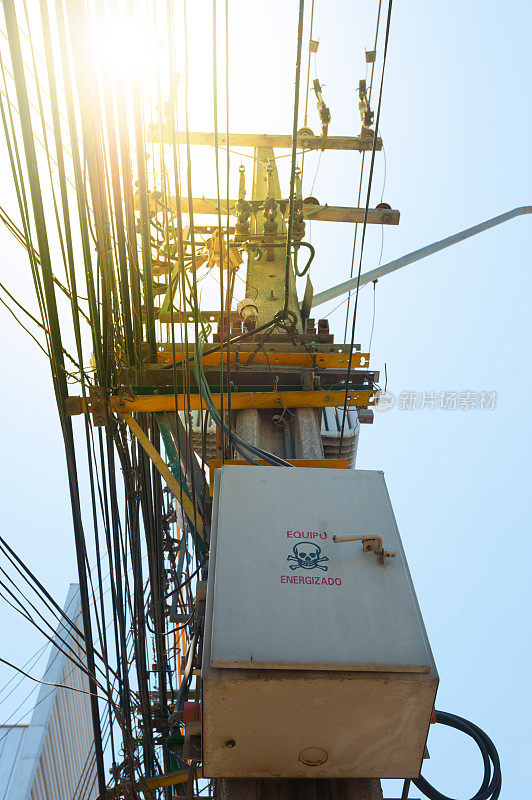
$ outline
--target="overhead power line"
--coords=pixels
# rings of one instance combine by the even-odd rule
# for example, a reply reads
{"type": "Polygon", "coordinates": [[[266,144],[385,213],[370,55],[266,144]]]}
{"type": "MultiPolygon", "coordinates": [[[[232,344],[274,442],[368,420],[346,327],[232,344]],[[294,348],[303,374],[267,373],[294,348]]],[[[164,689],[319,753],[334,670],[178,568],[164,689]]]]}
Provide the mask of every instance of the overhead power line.
{"type": "Polygon", "coordinates": [[[374,170],[376,146],[379,129],[384,81],[388,49],[392,8],[393,0],[389,0],[387,16],[381,77],[373,143],[365,207],[360,256],[357,277],[357,282],[353,315],[348,365],[345,388],[345,397],[343,407],[342,420],[339,441],[339,453],[342,446],[348,409],[348,399],[354,347],[361,272],[363,259],[368,215],[374,170]]]}

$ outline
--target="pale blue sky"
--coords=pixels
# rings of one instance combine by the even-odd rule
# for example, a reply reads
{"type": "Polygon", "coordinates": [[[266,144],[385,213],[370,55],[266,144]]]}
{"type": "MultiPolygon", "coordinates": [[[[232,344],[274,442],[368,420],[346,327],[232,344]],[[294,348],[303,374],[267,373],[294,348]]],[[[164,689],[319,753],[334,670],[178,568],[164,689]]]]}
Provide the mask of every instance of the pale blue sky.
{"type": "MultiPolygon", "coordinates": [[[[527,722],[531,709],[525,685],[530,657],[530,415],[527,410],[532,388],[527,366],[530,360],[532,278],[529,255],[532,218],[520,218],[378,282],[372,363],[382,374],[387,363],[389,391],[498,391],[495,411],[392,410],[375,416],[375,425],[362,428],[358,467],[384,470],[441,679],[437,707],[468,717],[484,728],[497,744],[503,765],[503,800],[526,796],[527,722]]],[[[403,0],[394,4],[381,124],[387,159],[385,200],[402,212],[400,226],[384,230],[383,262],[514,207],[532,203],[530,140],[532,120],[529,86],[532,13],[527,2],[427,2],[403,0]]],[[[2,532],[61,601],[76,573],[64,460],[47,365],[43,355],[0,307],[3,348],[0,415],[4,456],[1,468],[2,532]]],[[[290,131],[297,4],[232,1],[232,130],[290,131]],[[270,35],[260,38],[270,16],[278,21],[270,35]]],[[[365,73],[364,48],[371,49],[377,2],[316,1],[314,36],[320,39],[316,70],[332,113],[331,134],[349,134],[359,128],[355,88],[365,73]]],[[[473,747],[457,733],[431,731],[426,775],[443,793],[470,797],[480,782],[481,762],[473,747]]],[[[348,277],[353,231],[351,226],[314,223],[311,236],[318,253],[311,273],[316,292],[348,277]]],[[[360,158],[359,154],[324,153],[313,193],[324,203],[354,205],[360,158]]],[[[2,655],[20,665],[42,643],[37,633],[1,605],[2,655]]],[[[30,298],[27,263],[20,248],[1,229],[2,282],[30,298]]],[[[371,324],[372,286],[362,291],[356,340],[367,346],[371,324]]],[[[364,269],[378,266],[382,232],[375,227],[368,232],[364,269]]],[[[2,159],[2,205],[15,214],[9,171],[2,159]]],[[[383,154],[377,156],[373,201],[380,201],[383,178],[383,154]]],[[[345,305],[329,317],[338,342],[343,336],[345,305]]],[[[209,97],[191,121],[199,128],[209,127],[209,97]]],[[[309,157],[306,166],[306,189],[309,193],[317,157],[309,157]]],[[[12,710],[11,698],[0,707],[0,720],[12,710]]],[[[309,125],[319,128],[311,99],[309,125]]],[[[320,308],[322,317],[339,301],[320,308]]],[[[238,159],[232,165],[235,191],[238,159]]],[[[195,193],[209,193],[199,184],[195,193]]],[[[286,178],[287,158],[280,173],[286,178]]]]}

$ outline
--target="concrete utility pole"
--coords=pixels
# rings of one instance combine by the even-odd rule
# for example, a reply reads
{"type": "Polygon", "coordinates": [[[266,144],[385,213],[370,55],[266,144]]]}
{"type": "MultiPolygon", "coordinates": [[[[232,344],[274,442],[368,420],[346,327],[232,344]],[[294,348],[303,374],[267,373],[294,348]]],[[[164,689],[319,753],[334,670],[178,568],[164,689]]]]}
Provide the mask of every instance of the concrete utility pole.
{"type": "MultiPolygon", "coordinates": [[[[258,309],[258,325],[269,322],[284,306],[286,249],[286,226],[280,205],[281,193],[277,168],[273,148],[255,148],[252,201],[270,201],[269,219],[260,209],[254,216],[254,235],[265,235],[265,223],[276,232],[271,246],[264,248],[266,252],[260,260],[249,259],[246,282],[246,295],[253,299],[258,309]]],[[[324,459],[323,448],[317,411],[312,408],[298,408],[286,413],[281,424],[273,421],[282,414],[282,409],[262,411],[252,409],[238,412],[236,420],[236,433],[246,441],[282,457],[324,459]]],[[[301,318],[296,289],[295,273],[291,267],[289,286],[289,310],[296,316],[296,329],[302,332],[301,318]]]]}
{"type": "MultiPolygon", "coordinates": [[[[265,247],[266,256],[257,261],[250,258],[247,271],[246,294],[257,305],[259,325],[269,321],[284,307],[286,248],[286,228],[279,204],[281,197],[278,173],[272,148],[261,147],[255,149],[252,201],[263,201],[272,198],[270,220],[276,232],[272,247],[265,247]]],[[[288,411],[283,424],[273,419],[280,416],[281,411],[252,409],[239,411],[236,416],[236,433],[246,441],[282,457],[321,459],[324,457],[318,412],[315,408],[297,408],[288,411]]],[[[374,779],[217,779],[215,783],[216,800],[322,800],[382,800],[381,781],[374,779]]],[[[289,289],[289,309],[296,315],[298,331],[302,331],[301,318],[296,291],[294,270],[291,265],[289,289]]],[[[255,234],[264,235],[264,222],[268,220],[260,209],[254,216],[255,234]]],[[[267,509],[257,509],[257,513],[264,513],[267,509]]],[[[265,671],[265,680],[269,671],[265,671]]]]}

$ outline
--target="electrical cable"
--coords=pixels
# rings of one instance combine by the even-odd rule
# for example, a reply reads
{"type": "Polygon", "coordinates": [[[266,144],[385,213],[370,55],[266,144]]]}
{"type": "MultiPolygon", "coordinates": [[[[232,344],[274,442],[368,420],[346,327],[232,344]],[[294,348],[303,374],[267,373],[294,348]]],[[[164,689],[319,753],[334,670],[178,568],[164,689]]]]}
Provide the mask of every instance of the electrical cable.
{"type": "MultiPolygon", "coordinates": [[[[2,737],[0,737],[0,746],[8,734],[10,728],[15,727],[20,724],[25,717],[31,712],[32,712],[52,693],[53,689],[42,697],[32,708],[27,711],[8,727],[7,725],[15,714],[20,710],[37,688],[37,686],[35,686],[18,705],[17,707],[4,722],[3,725],[6,726],[6,731],[2,737]]],[[[63,679],[63,681],[67,680],[77,667],[73,666],[63,679]]],[[[56,648],[57,651],[54,656],[54,660],[63,652],[56,648]]],[[[47,642],[45,646],[47,647],[49,643],[47,642]]],[[[16,672],[20,672],[19,667],[16,672]]],[[[23,675],[22,681],[25,676],[23,675]]]]}
{"type": "MultiPolygon", "coordinates": [[[[35,627],[51,642],[52,638],[40,625],[30,613],[20,599],[9,589],[4,582],[0,580],[0,585],[13,599],[17,605],[14,604],[0,592],[0,595],[4,600],[9,605],[35,627]]],[[[28,599],[4,570],[0,567],[0,571],[6,576],[19,592],[28,605],[44,623],[73,655],[75,659],[79,659],[73,648],[59,633],[28,599]]],[[[86,654],[85,648],[80,642],[79,646],[83,653],[86,654]]],[[[63,651],[67,657],[77,663],[66,651],[63,651]]],[[[97,669],[103,674],[105,674],[102,668],[98,666],[97,669]]],[[[85,666],[81,664],[80,668],[85,670],[85,666]]],[[[69,634],[70,632],[65,628],[69,634]]]]}
{"type": "MultiPolygon", "coordinates": [[[[22,666],[23,670],[27,667],[33,668],[39,661],[48,646],[48,642],[44,642],[46,643],[40,647],[22,666]]],[[[4,703],[16,690],[24,680],[22,676],[5,696],[0,698],[0,704],[4,703]]],[[[11,683],[17,679],[14,676],[6,682],[0,690],[0,695],[4,692],[11,683]]]]}
{"type": "MultiPolygon", "coordinates": [[[[486,733],[475,724],[459,716],[446,712],[436,711],[436,723],[445,725],[461,731],[471,737],[477,745],[481,753],[484,765],[484,775],[480,788],[470,800],[495,800],[499,797],[502,785],[502,776],[499,757],[495,745],[486,733]]],[[[411,782],[430,800],[453,800],[437,791],[425,778],[421,776],[411,782]]]]}
{"type": "MultiPolygon", "coordinates": [[[[226,113],[226,206],[227,210],[226,223],[227,236],[226,245],[226,252],[227,256],[226,265],[228,279],[227,283],[226,306],[227,320],[226,324],[227,330],[227,356],[226,360],[227,382],[227,411],[228,441],[229,455],[231,456],[232,437],[231,426],[231,418],[232,410],[231,403],[232,397],[231,358],[230,336],[231,326],[231,308],[234,289],[234,277],[236,273],[236,266],[231,274],[230,267],[230,159],[229,136],[229,0],[225,0],[225,91],[226,113]]],[[[221,311],[223,321],[223,305],[221,311]]],[[[224,327],[222,323],[222,332],[224,327]]]]}
{"type": "Polygon", "coordinates": [[[169,720],[170,723],[181,721],[184,705],[192,676],[192,671],[196,648],[198,644],[200,631],[198,627],[193,634],[190,641],[186,657],[186,662],[181,683],[175,705],[175,711],[170,715],[169,720]]]}
{"type": "MultiPolygon", "coordinates": [[[[357,207],[360,207],[365,162],[366,150],[362,154],[360,176],[357,201],[357,207]]],[[[373,49],[376,55],[380,26],[382,4],[382,0],[379,0],[377,15],[376,29],[373,49]]],[[[357,238],[359,223],[355,223],[350,270],[350,279],[353,275],[357,238]]],[[[351,295],[351,290],[347,297],[347,305],[344,330],[344,342],[347,336],[351,295]]],[[[370,103],[372,95],[375,66],[375,59],[372,63],[369,89],[368,94],[368,103],[370,103]]],[[[366,75],[367,73],[367,61],[366,63],[366,75]]]]}
{"type": "Polygon", "coordinates": [[[295,273],[297,277],[303,277],[307,274],[314,259],[315,255],[315,249],[311,243],[302,241],[298,241],[293,243],[294,253],[293,264],[295,273]],[[309,257],[305,266],[302,270],[298,270],[298,265],[297,260],[298,252],[300,247],[304,247],[308,248],[310,252],[309,257]]]}
{"type": "MultiPolygon", "coordinates": [[[[196,252],[193,203],[192,188],[192,170],[189,119],[189,55],[187,5],[187,0],[183,0],[183,9],[184,54],[185,62],[184,108],[186,143],[186,177],[190,240],[192,263],[196,264],[196,252]]],[[[195,335],[194,358],[196,357],[200,321],[196,270],[192,269],[192,293],[193,305],[196,310],[194,314],[194,331],[195,335]]],[[[202,464],[206,463],[206,428],[204,410],[204,398],[200,391],[199,423],[201,438],[201,458],[202,464]]],[[[193,524],[197,530],[196,517],[195,487],[192,483],[194,517],[193,524]]],[[[182,293],[184,299],[186,295],[185,281],[189,284],[188,277],[183,269],[182,293]]],[[[187,388],[187,404],[189,416],[191,408],[190,381],[187,388]]],[[[190,463],[192,460],[192,436],[190,442],[190,463]]],[[[223,349],[223,335],[222,338],[222,351],[223,349]]]]}
{"type": "Polygon", "coordinates": [[[39,180],[38,164],[32,132],[32,126],[17,19],[13,0],[7,0],[4,4],[4,10],[20,117],[35,227],[37,235],[42,280],[50,334],[51,369],[52,379],[63,436],[67,465],[82,607],[91,700],[91,710],[97,760],[98,781],[100,794],[105,791],[105,777],[101,736],[100,717],[96,691],[94,654],[85,562],[85,539],[82,520],[77,476],[75,451],[71,419],[66,415],[65,402],[68,392],[65,378],[60,325],[53,281],[51,256],[42,192],[39,180]]]}
{"type": "MultiPolygon", "coordinates": [[[[99,533],[99,524],[97,510],[93,458],[94,453],[92,431],[88,415],[85,415],[85,435],[89,475],[91,502],[96,560],[95,567],[97,571],[100,608],[100,617],[96,614],[101,650],[106,662],[106,678],[107,688],[110,695],[109,662],[104,600],[99,533]]],[[[94,608],[97,613],[97,604],[92,579],[92,571],[89,567],[88,573],[92,591],[94,608]]],[[[113,728],[111,724],[110,731],[111,748],[113,761],[115,761],[115,746],[113,728]]],[[[111,719],[111,703],[109,698],[107,710],[111,719]]],[[[108,574],[111,578],[111,569],[108,574]]]]}
{"type": "MultiPolygon", "coordinates": [[[[185,253],[181,209],[180,170],[180,162],[176,142],[175,133],[177,126],[175,103],[175,92],[171,89],[169,103],[169,117],[171,122],[172,138],[172,152],[174,168],[177,220],[178,257],[179,263],[184,264],[185,260],[185,253]]],[[[178,436],[177,447],[178,464],[173,467],[179,467],[180,501],[182,507],[184,485],[188,471],[188,465],[193,462],[194,456],[192,449],[192,436],[187,436],[190,417],[186,415],[184,424],[185,432],[185,446],[183,454],[181,441],[178,436]],[[182,481],[181,470],[184,463],[185,479],[182,481]]],[[[172,370],[175,407],[175,426],[177,430],[180,423],[178,409],[177,364],[174,319],[174,286],[170,277],[169,282],[171,323],[170,329],[172,348],[172,370]]],[[[168,52],[168,60],[169,72],[171,76],[175,75],[173,36],[173,5],[167,0],[167,13],[170,32],[170,46],[168,52]]],[[[189,363],[181,360],[182,384],[186,391],[188,405],[190,406],[190,370],[189,363]]],[[[162,129],[163,123],[161,113],[162,103],[159,103],[160,110],[161,142],[161,169],[165,169],[162,129]]],[[[181,342],[184,338],[185,348],[188,353],[188,328],[180,320],[181,330],[181,342]]],[[[177,289],[178,293],[183,290],[184,278],[179,273],[177,289]]],[[[196,508],[195,489],[193,485],[192,501],[194,510],[196,508]]],[[[197,523],[194,511],[193,524],[197,523]]],[[[172,234],[175,241],[175,227],[172,234]]],[[[165,233],[169,236],[168,225],[165,233]]],[[[164,440],[164,431],[161,432],[164,440]]]]}
{"type": "Polygon", "coordinates": [[[369,340],[368,348],[368,352],[371,352],[371,348],[374,330],[375,321],[376,313],[376,286],[377,282],[376,280],[372,282],[373,284],[373,308],[371,330],[369,340]]]}
{"type": "Polygon", "coordinates": [[[175,594],[179,592],[196,577],[199,572],[206,562],[207,561],[201,561],[194,572],[186,579],[176,588],[166,594],[155,603],[151,604],[148,609],[148,614],[152,610],[155,605],[163,602],[171,597],[175,594]]]}
{"type": "MultiPolygon", "coordinates": [[[[314,17],[314,8],[315,0],[312,0],[311,7],[311,11],[309,31],[309,42],[308,55],[307,74],[306,83],[305,102],[304,123],[304,127],[307,128],[308,114],[308,106],[310,83],[310,72],[312,51],[310,45],[311,40],[312,42],[314,17]]],[[[305,151],[304,148],[302,153],[301,174],[301,180],[303,180],[305,156],[305,151]]],[[[321,159],[321,153],[324,151],[320,151],[319,161],[321,159]]]]}
{"type": "MultiPolygon", "coordinates": [[[[321,164],[322,155],[324,151],[320,149],[318,158],[315,172],[313,180],[311,186],[310,194],[312,197],[314,190],[314,189],[318,175],[321,164]]],[[[312,220],[310,220],[311,224],[312,220]]]]}
{"type": "MultiPolygon", "coordinates": [[[[63,67],[63,78],[71,139],[81,236],[88,289],[89,307],[96,365],[96,384],[111,386],[110,377],[114,368],[114,347],[119,348],[122,365],[127,366],[132,354],[126,317],[127,288],[123,280],[118,285],[121,291],[120,298],[115,286],[113,257],[119,274],[124,278],[124,241],[122,237],[121,205],[114,125],[118,123],[122,165],[123,195],[131,284],[133,327],[133,350],[141,363],[142,313],[140,291],[135,287],[138,276],[136,237],[131,172],[128,162],[130,151],[126,131],[128,116],[123,110],[124,93],[119,85],[115,91],[116,113],[110,108],[105,95],[107,130],[104,134],[99,103],[88,103],[93,87],[87,85],[88,74],[81,77],[76,64],[79,107],[75,103],[69,72],[68,49],[78,52],[77,43],[85,52],[89,36],[81,42],[85,31],[89,32],[86,19],[77,18],[78,11],[68,8],[68,34],[62,4],[57,2],[56,15],[63,67]],[[84,163],[82,168],[75,125],[77,116],[81,120],[83,135],[84,163]],[[90,231],[98,250],[98,261],[92,274],[90,231]],[[89,208],[85,186],[85,179],[91,191],[94,209],[89,208]],[[98,138],[101,134],[107,150],[99,150],[98,138]],[[113,198],[115,202],[115,217],[109,211],[113,198]],[[75,30],[75,22],[81,22],[79,31],[75,30]],[[87,170],[86,180],[83,167],[87,170]]],[[[150,466],[142,456],[138,459],[132,446],[131,463],[120,442],[122,434],[113,432],[114,445],[107,439],[107,479],[103,450],[101,446],[101,460],[104,489],[100,485],[96,460],[91,489],[93,508],[93,522],[97,521],[96,489],[100,496],[100,505],[105,531],[114,546],[107,548],[110,558],[110,588],[113,611],[111,623],[116,625],[116,653],[125,682],[131,659],[122,651],[124,622],[130,618],[135,626],[135,644],[141,638],[144,628],[143,617],[132,608],[132,596],[137,606],[143,588],[140,567],[142,560],[139,520],[141,499],[147,540],[151,590],[155,598],[161,593],[164,577],[164,565],[162,549],[162,493],[159,476],[151,474],[150,466]],[[126,486],[125,523],[121,523],[115,480],[116,469],[110,449],[116,445],[123,468],[126,486]],[[133,595],[127,577],[133,572],[133,595]]],[[[30,246],[28,206],[24,197],[22,217],[26,229],[23,235],[32,265],[37,294],[40,301],[48,347],[51,353],[53,376],[66,452],[80,579],[82,585],[86,576],[87,555],[81,518],[71,423],[64,412],[65,384],[62,374],[61,354],[63,350],[55,325],[57,309],[52,289],[58,280],[49,271],[47,260],[36,269],[38,251],[30,246]]],[[[41,244],[46,241],[45,220],[37,201],[38,181],[31,144],[31,124],[22,127],[39,243],[38,252],[48,254],[41,244]]],[[[6,14],[9,24],[8,36],[16,67],[14,74],[22,119],[27,121],[27,93],[23,80],[19,55],[20,47],[15,34],[17,24],[12,3],[8,0],[6,14]]],[[[91,579],[92,601],[104,654],[104,661],[108,662],[102,599],[104,594],[99,556],[97,560],[100,606],[98,614],[96,593],[91,579]]],[[[125,753],[131,770],[131,779],[135,785],[134,771],[137,767],[132,745],[131,723],[115,708],[116,719],[123,729],[125,753]]],[[[143,278],[148,319],[148,337],[150,341],[151,285],[151,256],[141,230],[144,264],[143,278]]],[[[95,755],[101,787],[100,761],[102,750],[102,734],[105,730],[95,716],[93,703],[93,720],[95,731],[95,755]]],[[[139,131],[139,97],[135,87],[134,96],[135,137],[137,145],[137,160],[145,158],[139,131]]],[[[72,273],[68,273],[74,325],[80,310],[75,308],[76,300],[72,273]]],[[[159,673],[160,698],[165,702],[166,676],[162,657],[159,673]]],[[[48,51],[46,62],[50,87],[55,81],[53,61],[48,51]]],[[[63,206],[63,237],[69,224],[66,202],[63,206]]],[[[81,587],[85,621],[88,604],[83,601],[88,596],[86,583],[81,587]]],[[[135,652],[135,661],[139,670],[145,656],[138,648],[135,652]]],[[[57,205],[54,201],[56,227],[61,238],[61,228],[57,205]]],[[[42,3],[43,33],[47,31],[47,10],[42,3]]],[[[54,125],[57,148],[63,153],[63,146],[58,135],[58,127],[54,125]]],[[[137,165],[141,184],[145,179],[145,165],[137,165]]],[[[69,254],[68,238],[61,239],[64,254],[69,254]]],[[[140,186],[141,224],[146,221],[142,219],[143,186],[140,186]]],[[[93,645],[89,626],[85,626],[88,644],[93,645]]],[[[83,390],[85,378],[80,357],[79,362],[83,390]]],[[[37,86],[41,119],[43,114],[39,85],[37,86]]],[[[87,437],[87,450],[94,453],[94,444],[90,445],[87,437]]],[[[13,153],[15,169],[19,160],[13,153]]],[[[54,95],[50,93],[54,115],[54,95]]],[[[129,693],[127,686],[121,704],[129,693]]],[[[51,155],[46,149],[49,167],[51,155]]],[[[139,683],[145,683],[139,671],[139,683]]],[[[60,181],[65,179],[60,168],[60,181]]],[[[182,368],[190,371],[186,362],[182,368]]],[[[144,428],[148,423],[147,419],[142,421],[144,428]]],[[[20,193],[23,184],[17,184],[20,193]]]]}
{"type": "Polygon", "coordinates": [[[59,684],[51,682],[47,682],[36,678],[10,662],[0,656],[0,662],[8,666],[24,676],[25,677],[39,684],[49,686],[56,688],[65,688],[73,691],[92,696],[96,696],[100,699],[106,699],[99,695],[95,695],[89,691],[79,689],[63,684],[59,684]]]}
{"type": "MultiPolygon", "coordinates": [[[[197,341],[196,352],[197,356],[194,367],[197,383],[211,415],[216,424],[220,427],[224,426],[227,432],[226,423],[222,420],[212,398],[209,386],[204,376],[202,363],[203,359],[203,344],[206,338],[205,332],[203,329],[197,341]]],[[[244,458],[252,463],[257,463],[249,455],[249,453],[275,466],[284,466],[289,467],[293,466],[283,459],[269,452],[243,441],[233,430],[232,435],[232,442],[234,447],[244,458]]]]}
{"type": "MultiPolygon", "coordinates": [[[[68,626],[73,629],[82,640],[85,638],[82,630],[73,622],[49,593],[46,588],[25,563],[8,544],[4,538],[0,534],[0,553],[6,556],[10,563],[24,580],[37,595],[42,594],[41,601],[59,623],[67,630],[62,620],[65,620],[68,626]],[[35,585],[40,590],[35,589],[35,585]]],[[[95,649],[95,653],[104,665],[106,665],[106,658],[95,649]]],[[[18,589],[21,595],[30,603],[20,589],[18,589]]],[[[5,570],[0,569],[5,574],[5,570]]]]}
{"type": "Polygon", "coordinates": [[[387,57],[393,0],[389,0],[386,27],[380,87],[372,149],[363,226],[361,248],[357,278],[351,335],[343,412],[339,443],[339,451],[340,453],[343,441],[348,404],[349,385],[352,366],[352,360],[357,316],[360,282],[368,215],[374,169],[377,139],[378,135],[381,111],[385,71],[387,57]]]}
{"type": "MultiPolygon", "coordinates": [[[[225,304],[223,270],[224,264],[224,243],[220,205],[219,145],[218,126],[218,95],[217,72],[217,31],[216,12],[217,0],[212,0],[212,47],[213,97],[213,114],[216,182],[217,212],[217,220],[219,259],[220,310],[220,329],[222,345],[225,338],[224,311],[225,304]]],[[[220,359],[220,417],[224,420],[224,360],[222,355],[220,359]]],[[[223,464],[225,460],[225,429],[221,427],[221,459],[223,464]]],[[[229,250],[227,250],[227,279],[230,283],[229,262],[229,250]]],[[[226,334],[228,339],[230,335],[230,327],[226,334]]],[[[230,322],[230,311],[228,315],[230,322]]]]}
{"type": "MultiPolygon", "coordinates": [[[[56,688],[71,688],[65,683],[78,667],[74,665],[66,674],[59,685],[53,684],[53,688],[37,701],[33,707],[27,711],[8,727],[7,724],[37,688],[36,685],[28,694],[15,710],[11,714],[9,718],[5,721],[6,731],[0,739],[0,745],[7,736],[11,728],[20,725],[29,712],[33,713],[38,707],[42,703],[51,695],[56,688]]],[[[54,645],[56,652],[53,656],[52,664],[58,656],[63,652],[54,645]]],[[[116,678],[113,678],[113,685],[116,681],[116,678]]],[[[112,690],[116,691],[114,685],[112,690]]],[[[107,718],[110,719],[109,713],[107,718]]],[[[20,671],[18,667],[16,671],[20,671]]]]}
{"type": "Polygon", "coordinates": [[[56,602],[43,585],[36,577],[23,561],[7,543],[4,538],[0,535],[0,552],[7,557],[10,563],[30,587],[38,594],[32,585],[30,578],[42,593],[45,599],[43,602],[63,627],[65,627],[61,620],[61,616],[68,623],[69,627],[73,628],[80,637],[83,638],[83,633],[56,602]],[[59,615],[53,610],[52,606],[59,611],[59,615]],[[27,573],[28,577],[23,573],[27,573]]]}
{"type": "MultiPolygon", "coordinates": [[[[31,664],[33,668],[36,665],[49,646],[49,642],[45,642],[38,650],[34,652],[26,662],[22,665],[22,669],[24,669],[31,664]]],[[[7,700],[23,681],[22,677],[15,686],[10,691],[6,696],[0,699],[0,704],[7,700]]],[[[6,682],[0,689],[0,697],[11,683],[15,680],[15,676],[14,676],[6,682]]],[[[73,602],[75,598],[71,598],[70,605],[73,602]]],[[[68,612],[70,606],[65,610],[68,612]]]]}

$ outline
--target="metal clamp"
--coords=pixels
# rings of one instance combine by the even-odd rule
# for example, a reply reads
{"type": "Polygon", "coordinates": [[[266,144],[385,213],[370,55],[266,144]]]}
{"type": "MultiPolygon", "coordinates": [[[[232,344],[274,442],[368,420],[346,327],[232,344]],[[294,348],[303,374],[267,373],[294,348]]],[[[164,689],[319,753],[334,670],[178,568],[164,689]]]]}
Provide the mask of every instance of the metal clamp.
{"type": "Polygon", "coordinates": [[[107,427],[108,423],[107,398],[108,393],[104,387],[98,386],[91,386],[89,389],[89,394],[86,399],[87,409],[91,414],[94,426],[97,427],[107,427]]]}
{"type": "Polygon", "coordinates": [[[385,550],[383,543],[383,536],[376,534],[369,534],[367,535],[333,535],[332,539],[334,543],[338,543],[356,541],[361,541],[363,545],[363,552],[374,552],[379,558],[381,564],[385,567],[385,560],[388,558],[396,558],[396,552],[385,550]]]}

